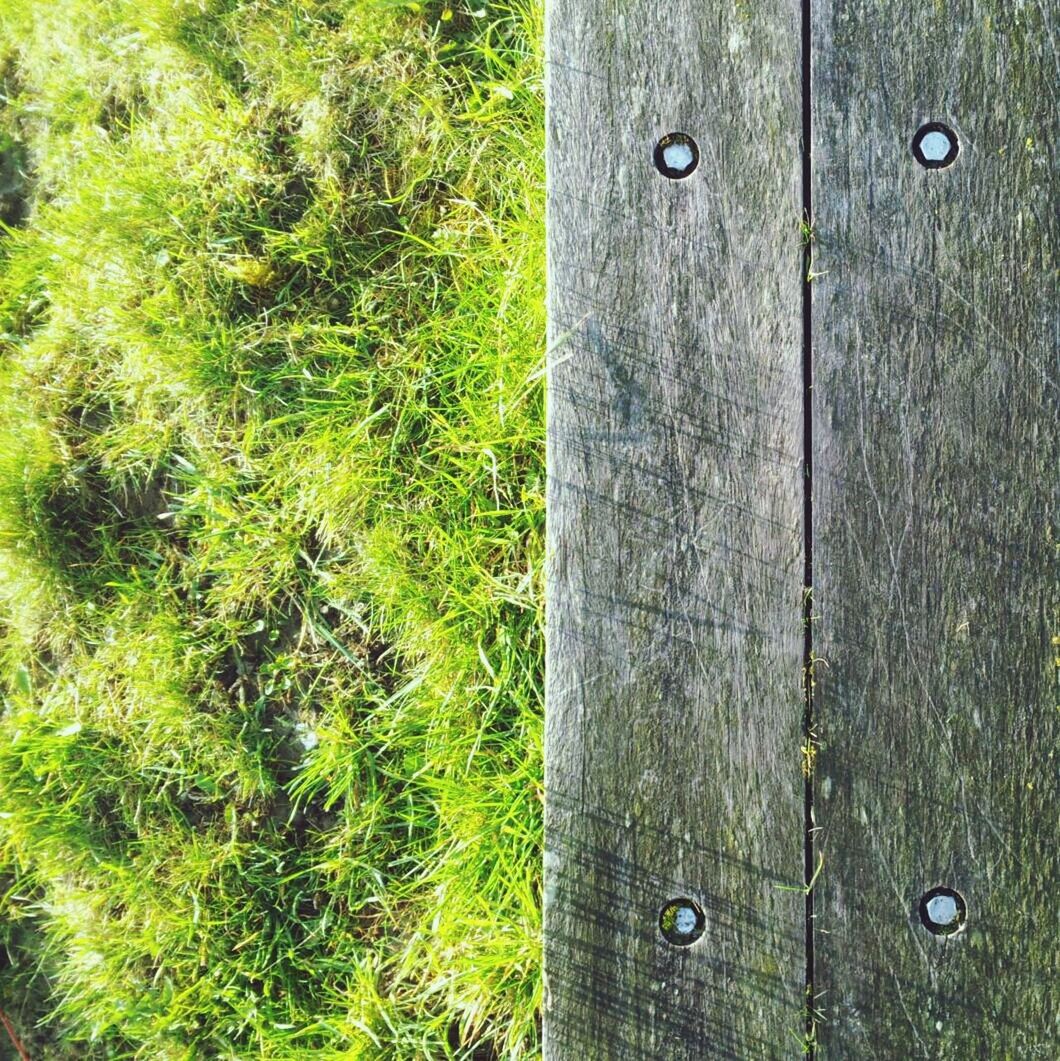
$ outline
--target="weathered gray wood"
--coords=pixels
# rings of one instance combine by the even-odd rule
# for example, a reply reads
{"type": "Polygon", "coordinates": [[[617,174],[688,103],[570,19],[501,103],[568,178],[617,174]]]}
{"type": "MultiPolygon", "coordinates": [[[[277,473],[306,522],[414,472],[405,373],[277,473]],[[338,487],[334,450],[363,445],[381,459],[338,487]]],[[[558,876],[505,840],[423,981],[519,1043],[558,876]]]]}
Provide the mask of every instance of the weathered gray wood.
{"type": "Polygon", "coordinates": [[[550,1060],[790,1057],[802,1028],[804,933],[802,880],[803,796],[798,749],[802,714],[802,415],[799,215],[799,12],[793,0],[713,5],[687,0],[550,0],[547,23],[549,300],[547,666],[546,723],[545,1057],[550,1060]],[[662,905],[680,895],[698,900],[708,915],[705,936],[685,949],[665,943],[657,924],[662,905]],[[669,181],[652,166],[655,142],[672,130],[692,134],[702,151],[698,171],[682,181],[669,181]]]}
{"type": "Polygon", "coordinates": [[[1058,424],[1056,341],[1058,2],[820,0],[814,3],[814,193],[817,279],[814,284],[814,578],[817,724],[822,741],[815,790],[817,842],[826,860],[817,886],[816,951],[823,1056],[838,1058],[1058,1058],[1060,845],[1055,784],[1060,733],[1050,643],[1054,627],[1058,424]],[[916,914],[919,896],[937,884],[954,887],[969,904],[965,930],[949,938],[928,934],[916,914]],[[937,118],[958,130],[962,153],[949,169],[926,171],[912,157],[909,143],[919,125],[937,118]]]}

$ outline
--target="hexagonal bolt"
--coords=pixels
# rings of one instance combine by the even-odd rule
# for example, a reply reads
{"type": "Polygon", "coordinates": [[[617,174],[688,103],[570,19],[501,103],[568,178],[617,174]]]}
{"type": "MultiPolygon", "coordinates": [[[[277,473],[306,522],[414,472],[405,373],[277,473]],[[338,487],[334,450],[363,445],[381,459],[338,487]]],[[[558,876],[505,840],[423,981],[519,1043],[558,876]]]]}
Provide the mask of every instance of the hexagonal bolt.
{"type": "Polygon", "coordinates": [[[682,179],[692,174],[698,166],[699,150],[695,140],[688,134],[681,132],[673,132],[662,137],[655,146],[654,153],[655,166],[662,175],[672,180],[682,179]]]}
{"type": "Polygon", "coordinates": [[[950,166],[956,159],[960,150],[957,134],[948,126],[940,122],[930,122],[920,127],[914,136],[911,147],[913,155],[922,166],[928,169],[940,169],[950,166]]]}
{"type": "Polygon", "coordinates": [[[668,901],[661,910],[659,924],[663,937],[671,944],[677,946],[689,946],[702,936],[705,926],[705,915],[698,903],[688,897],[680,897],[668,901]]]}
{"type": "Polygon", "coordinates": [[[934,935],[951,935],[961,930],[965,924],[967,909],[964,898],[955,890],[944,887],[936,887],[925,893],[919,902],[919,913],[922,924],[934,935]]]}

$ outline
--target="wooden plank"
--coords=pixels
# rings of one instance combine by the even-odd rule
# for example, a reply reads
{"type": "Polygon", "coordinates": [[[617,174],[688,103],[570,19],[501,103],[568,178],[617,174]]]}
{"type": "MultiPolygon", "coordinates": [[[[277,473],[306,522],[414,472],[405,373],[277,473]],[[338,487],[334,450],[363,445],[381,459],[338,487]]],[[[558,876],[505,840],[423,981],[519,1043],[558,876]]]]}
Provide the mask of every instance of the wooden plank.
{"type": "Polygon", "coordinates": [[[813,330],[814,556],[816,719],[821,741],[815,790],[816,839],[825,859],[817,890],[816,951],[823,1057],[1060,1058],[1058,1027],[1060,852],[1055,784],[1060,733],[1053,674],[1058,428],[1056,333],[1058,3],[821,0],[813,5],[815,266],[813,330]],[[934,935],[920,922],[919,900],[937,885],[956,889],[968,905],[965,926],[953,935],[934,935]],[[916,129],[933,119],[949,124],[958,134],[960,152],[949,168],[924,169],[910,151],[916,129]]]}
{"type": "Polygon", "coordinates": [[[545,939],[544,1044],[548,1060],[790,1056],[802,1024],[805,925],[800,892],[803,856],[803,789],[800,768],[803,548],[802,406],[799,219],[800,17],[794,2],[713,5],[683,0],[551,0],[547,18],[549,324],[545,939]],[[664,902],[692,898],[705,912],[705,933],[687,948],[666,942],[658,924],[664,902]],[[654,146],[674,130],[693,136],[701,156],[693,175],[670,181],[653,167],[654,146]]]}

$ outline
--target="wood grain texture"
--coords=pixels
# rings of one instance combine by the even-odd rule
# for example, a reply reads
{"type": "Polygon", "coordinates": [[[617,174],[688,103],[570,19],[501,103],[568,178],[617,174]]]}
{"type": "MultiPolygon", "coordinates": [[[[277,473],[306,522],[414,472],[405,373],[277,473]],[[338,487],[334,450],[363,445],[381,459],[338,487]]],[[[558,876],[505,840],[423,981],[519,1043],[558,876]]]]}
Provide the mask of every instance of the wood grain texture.
{"type": "Polygon", "coordinates": [[[814,562],[816,714],[821,741],[814,808],[825,862],[817,890],[816,946],[823,1057],[835,1058],[1058,1058],[1060,858],[1056,788],[1060,726],[1053,676],[1058,448],[1056,140],[1060,13],[1056,2],[815,0],[813,30],[815,269],[824,273],[814,284],[814,562]],[[950,938],[929,935],[916,914],[921,893],[938,884],[956,888],[969,903],[966,929],[950,938]],[[949,169],[925,171],[909,151],[915,129],[928,120],[946,121],[960,134],[961,154],[949,169]]]}
{"type": "Polygon", "coordinates": [[[799,762],[802,648],[802,415],[799,214],[799,12],[794,2],[710,5],[683,0],[550,0],[547,17],[549,315],[547,653],[546,677],[545,1056],[548,1060],[789,1057],[800,1030],[804,961],[803,896],[789,888],[802,880],[802,781],[799,762]],[[666,944],[657,925],[662,904],[676,896],[694,897],[708,914],[705,936],[687,949],[666,944]],[[651,161],[657,139],[674,130],[691,134],[702,152],[698,171],[680,182],[661,177],[651,161]]]}

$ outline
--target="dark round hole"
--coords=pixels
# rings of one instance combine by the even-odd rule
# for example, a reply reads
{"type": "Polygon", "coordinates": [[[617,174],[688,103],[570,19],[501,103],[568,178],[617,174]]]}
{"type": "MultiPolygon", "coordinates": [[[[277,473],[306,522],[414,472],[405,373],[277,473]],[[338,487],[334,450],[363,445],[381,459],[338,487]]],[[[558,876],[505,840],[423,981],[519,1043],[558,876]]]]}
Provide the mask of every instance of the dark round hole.
{"type": "Polygon", "coordinates": [[[654,160],[656,167],[660,173],[670,179],[680,179],[688,176],[697,169],[699,158],[699,150],[693,138],[684,132],[672,132],[659,139],[654,151],[654,160]]]}
{"type": "Polygon", "coordinates": [[[919,902],[919,913],[922,925],[935,935],[951,935],[959,931],[965,923],[967,910],[965,901],[961,895],[952,889],[944,887],[936,887],[925,893],[919,902]]]}
{"type": "Polygon", "coordinates": [[[955,161],[960,151],[957,135],[951,128],[940,122],[931,122],[919,127],[912,141],[912,151],[917,161],[927,169],[938,169],[947,167],[955,161]]]}
{"type": "Polygon", "coordinates": [[[686,897],[679,897],[671,900],[665,904],[661,911],[659,923],[662,934],[667,941],[676,946],[687,946],[699,939],[705,929],[705,915],[701,907],[693,900],[686,897]]]}

